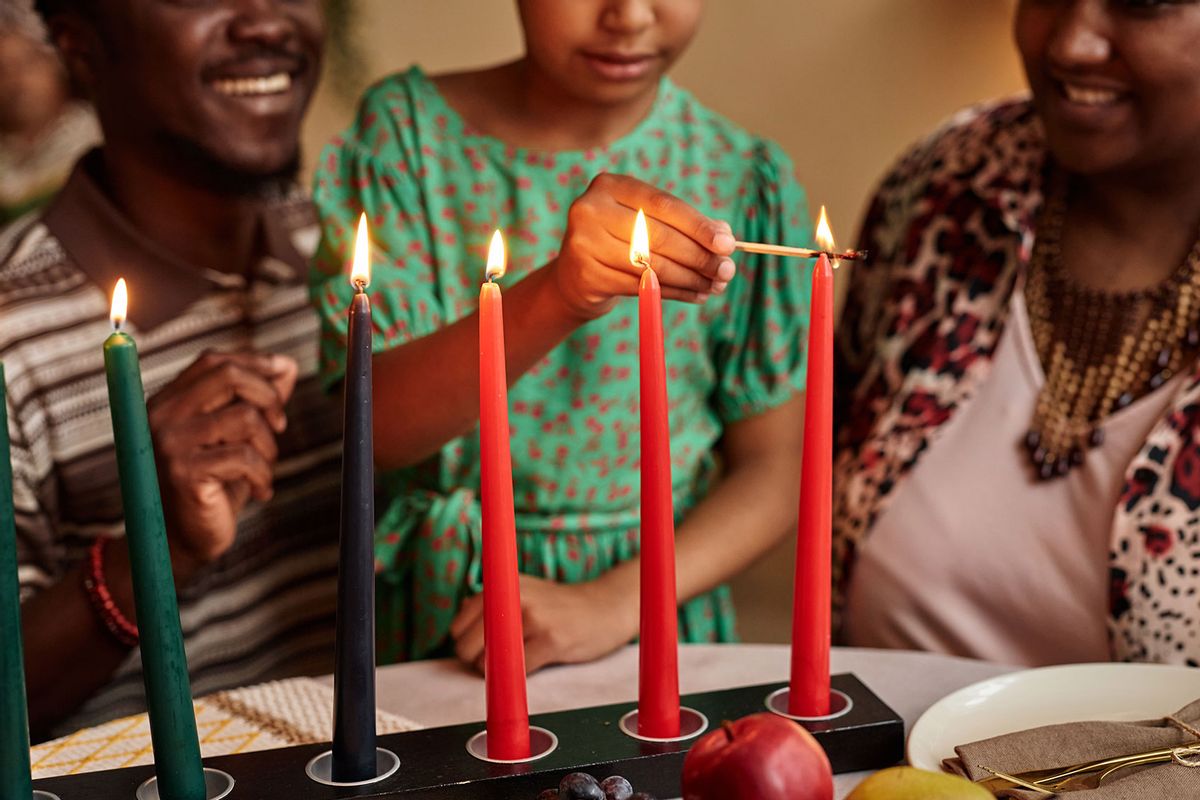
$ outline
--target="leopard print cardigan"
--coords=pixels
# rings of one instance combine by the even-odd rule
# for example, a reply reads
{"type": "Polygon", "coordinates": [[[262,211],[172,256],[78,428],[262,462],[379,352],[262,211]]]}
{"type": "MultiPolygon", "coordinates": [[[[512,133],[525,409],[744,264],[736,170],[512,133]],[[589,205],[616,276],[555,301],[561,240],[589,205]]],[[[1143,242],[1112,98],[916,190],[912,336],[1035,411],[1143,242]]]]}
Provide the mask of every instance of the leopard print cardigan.
{"type": "MultiPolygon", "coordinates": [[[[834,477],[834,558],[836,606],[843,602],[856,551],[899,484],[936,440],[943,426],[987,378],[1013,293],[1023,279],[1032,246],[1047,158],[1043,134],[1029,101],[1021,100],[969,109],[904,157],[884,181],[868,209],[860,245],[870,251],[869,261],[851,266],[849,292],[838,335],[834,477]]],[[[1110,543],[1109,639],[1114,659],[1200,665],[1200,369],[1198,363],[1127,469],[1123,495],[1114,513],[1110,543]]]]}

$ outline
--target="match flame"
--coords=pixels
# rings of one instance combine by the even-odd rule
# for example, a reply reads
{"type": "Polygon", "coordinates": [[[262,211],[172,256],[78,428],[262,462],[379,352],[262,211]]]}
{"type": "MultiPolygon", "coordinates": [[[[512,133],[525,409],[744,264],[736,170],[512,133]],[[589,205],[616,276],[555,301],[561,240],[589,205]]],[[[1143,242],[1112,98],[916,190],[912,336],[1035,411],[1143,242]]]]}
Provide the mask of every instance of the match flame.
{"type": "Polygon", "coordinates": [[[351,283],[360,290],[365,288],[370,282],[370,264],[369,241],[365,211],[361,216],[358,224],[352,264],[351,283]]]}
{"type": "Polygon", "coordinates": [[[833,239],[833,230],[829,228],[829,218],[822,204],[821,209],[821,218],[817,220],[817,247],[820,247],[825,252],[829,253],[829,258],[833,260],[833,269],[837,269],[841,264],[838,259],[833,258],[833,253],[838,252],[838,247],[833,239]]]}
{"type": "MultiPolygon", "coordinates": [[[[819,248],[829,254],[836,252],[836,246],[834,237],[829,223],[825,206],[822,205],[818,223],[816,230],[815,237],[819,248]]],[[[832,259],[832,266],[836,269],[839,265],[838,259],[832,259]]]]}
{"type": "Polygon", "coordinates": [[[486,271],[486,278],[490,281],[503,277],[507,269],[505,245],[501,232],[497,229],[493,235],[489,248],[486,271]]]}
{"type": "Polygon", "coordinates": [[[648,230],[644,212],[639,208],[634,225],[630,248],[630,260],[633,265],[646,269],[650,268],[651,254],[650,252],[648,230]]]}
{"type": "Polygon", "coordinates": [[[113,291],[110,318],[115,329],[120,329],[127,316],[128,299],[127,288],[124,278],[120,278],[117,283],[113,291]]]}

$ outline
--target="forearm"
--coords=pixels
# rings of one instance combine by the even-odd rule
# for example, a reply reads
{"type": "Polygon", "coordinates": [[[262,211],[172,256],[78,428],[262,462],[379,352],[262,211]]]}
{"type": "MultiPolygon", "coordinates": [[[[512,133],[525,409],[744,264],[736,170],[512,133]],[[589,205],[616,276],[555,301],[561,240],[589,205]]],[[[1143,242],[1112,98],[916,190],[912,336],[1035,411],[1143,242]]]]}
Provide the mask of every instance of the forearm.
{"type": "MultiPolygon", "coordinates": [[[[22,626],[30,725],[35,737],[44,738],[51,726],[70,715],[107,683],[129,652],[129,648],[117,642],[98,620],[82,587],[82,565],[70,570],[57,584],[40,592],[22,605],[22,626]]],[[[107,548],[105,571],[107,584],[115,602],[128,619],[134,620],[132,590],[124,544],[107,548]]]]}
{"type": "Polygon", "coordinates": [[[685,519],[677,534],[677,582],[680,601],[685,602],[730,580],[759,559],[787,535],[795,532],[798,512],[799,460],[780,458],[775,463],[765,461],[732,469],[701,504],[685,519]]]}
{"type": "MultiPolygon", "coordinates": [[[[802,396],[798,395],[782,405],[729,427],[722,446],[728,468],[718,483],[676,528],[677,593],[681,604],[720,585],[760,558],[788,533],[795,530],[798,514],[799,480],[802,449],[803,407],[802,396]]],[[[605,594],[613,597],[636,596],[639,584],[639,560],[626,561],[597,580],[605,594]]]]}
{"type": "MultiPolygon", "coordinates": [[[[376,462],[383,468],[394,468],[419,463],[452,439],[469,431],[477,423],[479,411],[478,379],[479,349],[478,313],[474,313],[456,323],[375,357],[373,364],[374,378],[373,395],[376,462]]],[[[551,268],[544,266],[504,292],[504,313],[507,378],[510,386],[585,320],[571,313],[561,301],[554,286],[551,268]]]]}
{"type": "MultiPolygon", "coordinates": [[[[753,563],[795,528],[797,518],[799,474],[798,459],[780,458],[775,465],[768,460],[731,469],[711,492],[679,525],[676,532],[677,593],[681,604],[726,582],[753,563]]],[[[615,594],[638,593],[640,562],[635,559],[621,564],[600,578],[615,594]]]]}

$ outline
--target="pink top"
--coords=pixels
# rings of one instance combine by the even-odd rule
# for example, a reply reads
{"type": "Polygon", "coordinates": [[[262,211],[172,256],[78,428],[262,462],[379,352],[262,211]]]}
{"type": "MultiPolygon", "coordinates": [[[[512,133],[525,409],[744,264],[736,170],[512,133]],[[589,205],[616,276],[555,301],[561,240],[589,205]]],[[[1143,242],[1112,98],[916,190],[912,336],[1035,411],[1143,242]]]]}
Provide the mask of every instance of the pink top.
{"type": "Polygon", "coordinates": [[[1065,477],[1042,483],[1035,479],[1023,442],[1044,377],[1032,337],[1022,294],[1014,294],[1010,319],[998,343],[992,371],[975,397],[947,422],[879,518],[861,547],[847,597],[844,632],[850,645],[927,650],[1003,663],[1033,665],[1110,660],[1107,632],[1108,544],[1113,515],[1123,487],[1123,473],[1180,386],[1181,376],[1110,417],[1104,426],[1105,442],[1065,477]]]}

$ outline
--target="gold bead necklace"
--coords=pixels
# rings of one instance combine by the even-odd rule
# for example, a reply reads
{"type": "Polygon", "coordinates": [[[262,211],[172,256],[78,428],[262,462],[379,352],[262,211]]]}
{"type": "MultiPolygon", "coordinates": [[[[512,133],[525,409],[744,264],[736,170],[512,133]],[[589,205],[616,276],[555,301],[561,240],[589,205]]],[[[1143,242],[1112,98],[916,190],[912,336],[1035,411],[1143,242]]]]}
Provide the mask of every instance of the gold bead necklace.
{"type": "Polygon", "coordinates": [[[1100,446],[1104,440],[1103,422],[1112,414],[1159,387],[1195,359],[1200,348],[1200,239],[1179,269],[1157,286],[1137,291],[1113,293],[1081,286],[1066,274],[1061,261],[1061,236],[1066,214],[1066,181],[1059,181],[1048,197],[1040,217],[1025,292],[1032,334],[1045,375],[1025,444],[1037,476],[1043,480],[1062,476],[1083,463],[1086,449],[1100,446]]]}

